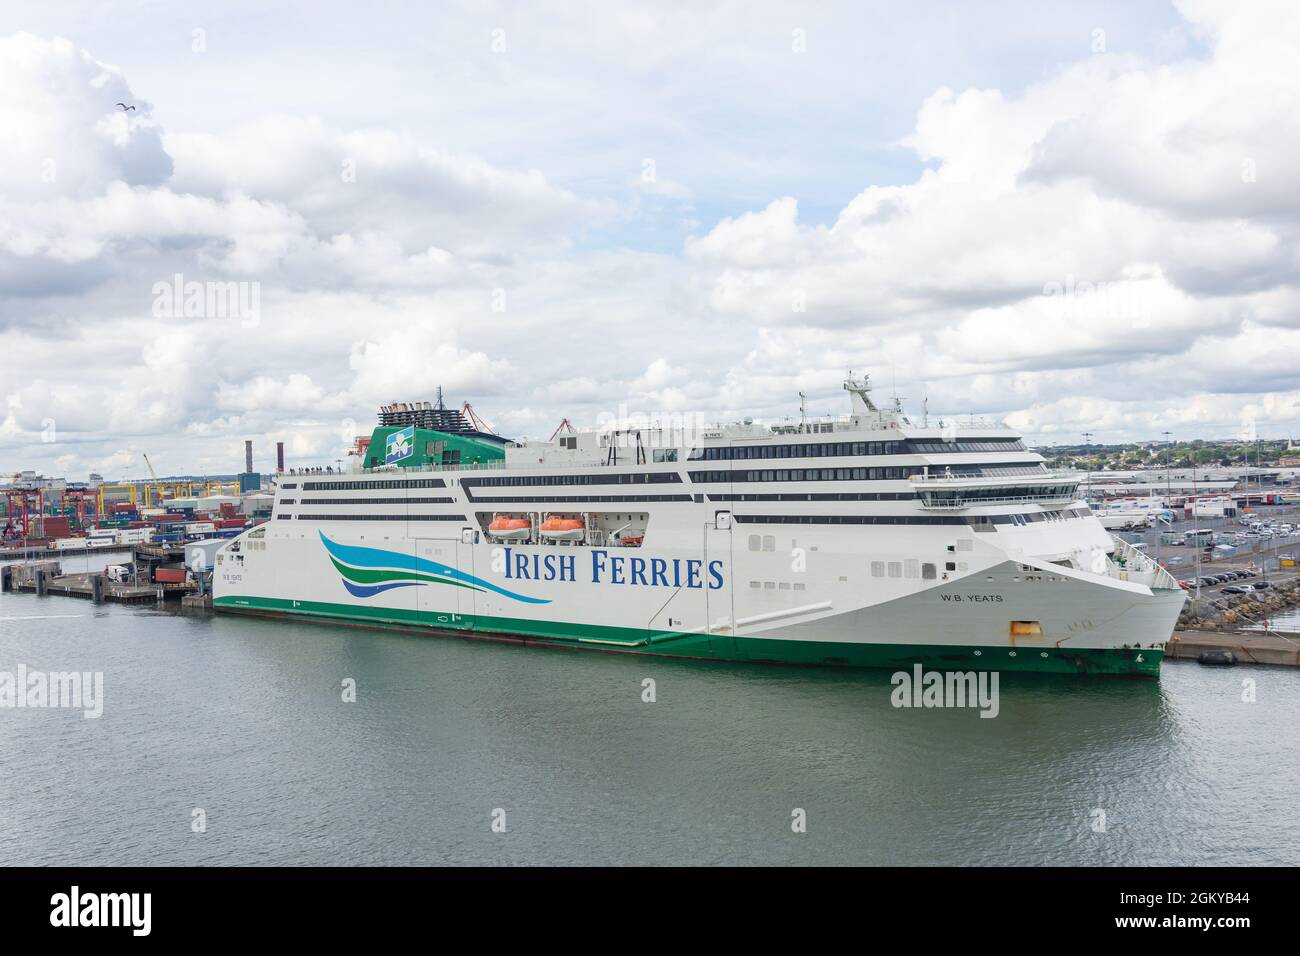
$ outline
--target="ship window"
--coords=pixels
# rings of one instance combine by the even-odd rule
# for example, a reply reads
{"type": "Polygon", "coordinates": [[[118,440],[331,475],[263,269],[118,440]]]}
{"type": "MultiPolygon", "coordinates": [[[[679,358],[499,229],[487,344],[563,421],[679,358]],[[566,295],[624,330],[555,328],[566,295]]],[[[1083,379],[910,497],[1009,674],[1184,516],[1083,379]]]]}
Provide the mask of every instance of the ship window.
{"type": "Polygon", "coordinates": [[[883,578],[885,575],[885,563],[882,561],[871,561],[871,576],[878,578],[883,578]]]}
{"type": "Polygon", "coordinates": [[[935,580],[937,577],[937,571],[934,563],[927,562],[922,564],[921,569],[921,575],[923,580],[935,580]]]}
{"type": "Polygon", "coordinates": [[[750,580],[750,587],[755,589],[760,588],[761,582],[754,580],[750,580]]]}
{"type": "Polygon", "coordinates": [[[899,562],[888,562],[888,576],[891,578],[902,578],[902,564],[899,562]]]}
{"type": "Polygon", "coordinates": [[[771,581],[767,581],[763,583],[765,589],[775,589],[775,582],[771,581]]]}
{"type": "Polygon", "coordinates": [[[945,562],[945,569],[948,571],[956,571],[956,562],[945,562]]]}
{"type": "Polygon", "coordinates": [[[802,591],[806,589],[806,585],[801,582],[796,582],[793,586],[794,590],[798,591],[802,591]]]}
{"type": "Polygon", "coordinates": [[[757,551],[761,550],[761,535],[750,535],[748,539],[748,549],[751,551],[757,551]]]}
{"type": "Polygon", "coordinates": [[[765,552],[775,552],[775,535],[764,535],[762,541],[762,550],[765,552]]]}

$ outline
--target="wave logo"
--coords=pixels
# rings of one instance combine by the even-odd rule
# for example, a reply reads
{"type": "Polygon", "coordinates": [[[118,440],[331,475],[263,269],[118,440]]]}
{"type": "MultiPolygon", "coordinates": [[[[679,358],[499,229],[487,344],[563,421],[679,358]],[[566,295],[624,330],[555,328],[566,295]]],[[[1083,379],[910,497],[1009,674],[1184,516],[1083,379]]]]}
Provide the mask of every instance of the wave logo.
{"type": "Polygon", "coordinates": [[[522,595],[442,563],[399,552],[363,547],[343,545],[330,539],[321,532],[320,537],[331,561],[342,576],[342,583],[349,593],[358,598],[368,598],[395,588],[432,585],[445,585],[483,592],[493,592],[520,602],[530,604],[548,604],[549,600],[522,595]]]}

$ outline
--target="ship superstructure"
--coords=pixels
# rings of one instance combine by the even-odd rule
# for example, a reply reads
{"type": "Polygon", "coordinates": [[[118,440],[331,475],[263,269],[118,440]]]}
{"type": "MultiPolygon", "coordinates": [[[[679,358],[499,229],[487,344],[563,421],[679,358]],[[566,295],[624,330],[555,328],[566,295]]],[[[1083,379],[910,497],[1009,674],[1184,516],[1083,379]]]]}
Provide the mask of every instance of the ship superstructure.
{"type": "Polygon", "coordinates": [[[460,416],[423,405],[389,405],[352,473],[282,475],[271,520],[221,549],[214,577],[214,604],[219,610],[294,616],[681,657],[831,665],[903,667],[916,663],[953,668],[1155,675],[1184,598],[1176,581],[1148,557],[1107,532],[1080,496],[1078,479],[1052,474],[1014,431],[993,422],[910,422],[899,406],[877,407],[868,381],[846,381],[851,408],[844,418],[769,426],[750,422],[699,429],[636,427],[559,432],[548,442],[510,443],[460,416]]]}

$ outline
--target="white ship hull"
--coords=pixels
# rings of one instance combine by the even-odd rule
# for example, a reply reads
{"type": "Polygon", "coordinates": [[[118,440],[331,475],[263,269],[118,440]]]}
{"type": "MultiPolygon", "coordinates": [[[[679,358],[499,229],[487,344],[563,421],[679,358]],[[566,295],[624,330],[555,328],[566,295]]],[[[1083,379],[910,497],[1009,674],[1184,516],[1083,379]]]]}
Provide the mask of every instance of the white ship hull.
{"type": "Polygon", "coordinates": [[[709,525],[701,506],[682,504],[675,515],[657,513],[656,539],[675,546],[626,549],[462,542],[460,524],[436,537],[409,537],[393,528],[363,529],[353,521],[286,529],[270,524],[259,541],[246,535],[238,553],[224,553],[214,580],[215,603],[224,610],[312,616],[353,622],[500,636],[608,649],[715,659],[879,666],[921,661],[975,668],[1154,674],[1183,602],[1182,591],[1122,579],[1110,564],[1101,574],[1051,564],[1062,555],[1114,546],[1091,515],[979,534],[966,527],[748,525],[736,521],[725,531],[709,525]],[[924,562],[936,567],[933,581],[906,575],[924,562]],[[885,576],[872,576],[872,563],[886,567],[885,576]]]}

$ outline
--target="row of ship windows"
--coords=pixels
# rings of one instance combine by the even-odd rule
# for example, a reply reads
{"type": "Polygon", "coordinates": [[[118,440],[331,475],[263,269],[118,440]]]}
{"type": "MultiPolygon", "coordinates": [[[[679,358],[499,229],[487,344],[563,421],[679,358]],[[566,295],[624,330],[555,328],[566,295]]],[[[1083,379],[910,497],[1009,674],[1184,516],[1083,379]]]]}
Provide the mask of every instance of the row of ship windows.
{"type": "Polygon", "coordinates": [[[481,477],[463,477],[460,484],[465,487],[520,487],[546,485],[587,485],[673,483],[681,483],[681,478],[675,471],[645,472],[601,474],[481,477]]]}
{"type": "Polygon", "coordinates": [[[747,482],[856,480],[897,480],[924,473],[924,466],[903,466],[899,467],[872,467],[807,469],[733,470],[692,471],[688,474],[693,482],[704,483],[724,483],[747,482]]]}
{"type": "MultiPolygon", "coordinates": [[[[917,559],[906,559],[902,561],[884,561],[874,560],[870,562],[870,572],[872,577],[877,578],[904,579],[937,580],[938,575],[937,563],[922,562],[917,559]]],[[[950,562],[945,562],[945,572],[966,571],[968,566],[966,562],[950,562]]]]}
{"type": "MultiPolygon", "coordinates": [[[[926,473],[924,466],[853,467],[852,468],[694,471],[689,473],[691,480],[699,482],[857,480],[895,480],[926,473]]],[[[468,477],[460,479],[464,487],[523,487],[557,485],[586,485],[680,483],[681,477],[675,472],[643,472],[589,475],[567,475],[468,477]]],[[[303,490],[324,491],[391,490],[447,487],[441,478],[345,481],[311,481],[303,483],[303,490]]],[[[945,468],[944,474],[956,477],[1042,474],[1043,468],[1040,464],[1002,464],[956,466],[945,468]]],[[[297,483],[285,483],[280,486],[281,490],[297,489],[297,483]]]]}
{"type": "MultiPolygon", "coordinates": [[[[455,504],[455,499],[451,497],[370,498],[361,498],[302,498],[299,503],[303,505],[376,505],[399,504],[455,504]]],[[[295,499],[280,499],[278,505],[295,505],[295,499]]]]}
{"type": "Polygon", "coordinates": [[[994,525],[1014,524],[1021,525],[1037,522],[1060,520],[1087,516],[1091,512],[1085,508],[1074,508],[1041,513],[983,516],[923,515],[796,515],[786,514],[764,515],[733,515],[734,521],[743,524],[856,524],[881,525],[969,525],[977,530],[992,529],[994,525]]]}
{"type": "Polygon", "coordinates": [[[1020,439],[985,439],[987,440],[935,441],[836,442],[774,445],[730,446],[695,448],[688,454],[688,460],[739,460],[908,454],[970,453],[1026,450],[1020,439]]]}
{"type": "MultiPolygon", "coordinates": [[[[878,467],[745,470],[725,470],[693,471],[689,473],[691,480],[700,483],[871,480],[897,480],[926,474],[926,466],[887,466],[878,467]]],[[[998,464],[959,466],[944,469],[941,475],[936,473],[934,466],[930,466],[930,477],[1006,477],[1044,474],[1042,464],[998,464]]]]}
{"type": "Polygon", "coordinates": [[[878,493],[856,492],[834,492],[826,493],[708,494],[709,500],[723,502],[748,501],[891,501],[914,500],[917,496],[917,492],[890,492],[878,493]]]}
{"type": "Polygon", "coordinates": [[[984,500],[996,501],[1012,497],[1043,497],[1048,498],[1071,497],[1077,494],[1078,486],[1074,484],[1007,486],[988,488],[942,490],[927,490],[923,492],[926,502],[932,504],[938,503],[961,502],[975,503],[984,500]]]}
{"type": "Polygon", "coordinates": [[[527,503],[586,503],[651,502],[691,502],[695,498],[690,494],[667,494],[665,495],[586,495],[564,496],[507,496],[485,497],[469,495],[469,499],[475,503],[492,504],[527,503]]]}
{"type": "Polygon", "coordinates": [[[980,519],[961,516],[943,515],[804,515],[777,514],[773,515],[734,515],[736,523],[769,524],[854,524],[879,525],[964,525],[971,524],[980,519]]]}
{"type": "MultiPolygon", "coordinates": [[[[297,520],[304,521],[344,521],[348,520],[361,521],[451,521],[466,522],[464,515],[434,515],[406,514],[394,515],[372,514],[339,514],[297,514],[297,520]]],[[[290,515],[278,515],[279,520],[293,520],[294,516],[290,515]]]]}
{"type": "MultiPolygon", "coordinates": [[[[303,490],[326,491],[381,490],[399,490],[413,488],[441,488],[446,487],[444,480],[436,478],[424,478],[420,479],[394,479],[347,481],[303,481],[303,490]]],[[[285,484],[281,488],[296,488],[296,485],[285,484]]]]}
{"type": "Polygon", "coordinates": [[[764,581],[750,580],[749,587],[754,589],[762,588],[772,590],[784,590],[805,591],[806,585],[802,582],[784,582],[764,581]]]}

